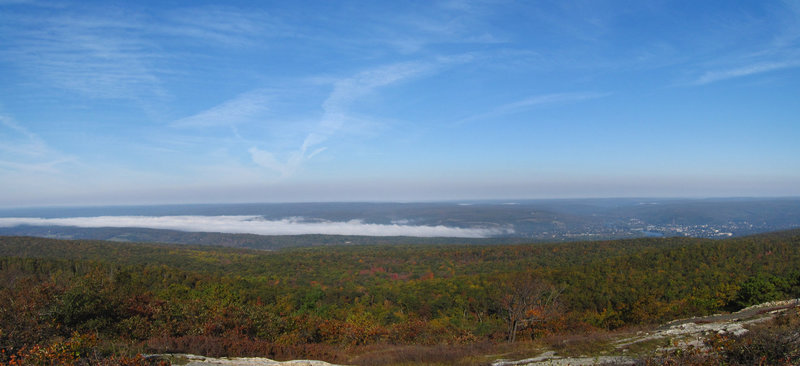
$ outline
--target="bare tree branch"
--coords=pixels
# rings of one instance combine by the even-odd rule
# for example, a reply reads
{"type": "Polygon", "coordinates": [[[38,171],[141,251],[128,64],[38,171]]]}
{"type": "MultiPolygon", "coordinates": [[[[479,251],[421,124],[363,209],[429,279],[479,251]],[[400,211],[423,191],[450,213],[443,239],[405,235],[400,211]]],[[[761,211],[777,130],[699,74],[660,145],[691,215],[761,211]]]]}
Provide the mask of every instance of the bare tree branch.
{"type": "Polygon", "coordinates": [[[530,274],[520,274],[513,277],[506,285],[506,290],[499,303],[507,311],[508,333],[508,339],[510,343],[516,341],[516,334],[520,328],[535,323],[544,321],[555,315],[557,311],[558,300],[563,290],[541,279],[530,274]]]}

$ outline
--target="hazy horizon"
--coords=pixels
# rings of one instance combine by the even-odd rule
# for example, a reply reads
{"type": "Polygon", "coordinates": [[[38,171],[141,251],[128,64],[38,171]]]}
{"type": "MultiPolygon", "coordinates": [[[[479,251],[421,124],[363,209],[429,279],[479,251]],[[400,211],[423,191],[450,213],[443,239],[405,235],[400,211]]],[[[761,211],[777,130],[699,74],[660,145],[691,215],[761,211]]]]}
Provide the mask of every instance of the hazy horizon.
{"type": "Polygon", "coordinates": [[[17,1],[0,2],[0,207],[137,205],[268,202],[399,202],[649,197],[800,197],[800,89],[800,5],[795,1],[682,3],[593,1],[524,3],[457,0],[392,3],[350,1],[265,4],[244,2],[174,4],[151,1],[133,3],[17,1]]]}
{"type": "Polygon", "coordinates": [[[310,234],[371,237],[522,238],[529,240],[573,240],[577,238],[611,238],[657,236],[725,237],[794,228],[800,223],[800,198],[750,198],[667,199],[644,198],[566,199],[418,202],[397,203],[383,202],[251,203],[58,207],[0,208],[0,233],[7,235],[41,236],[63,238],[125,239],[136,238],[143,241],[175,240],[177,234],[145,232],[138,229],[146,229],[201,233],[251,234],[271,236],[292,236],[310,234]]]}
{"type": "Polygon", "coordinates": [[[573,197],[513,198],[483,198],[408,200],[375,200],[332,200],[284,201],[262,201],[258,202],[250,201],[199,201],[185,202],[173,201],[149,202],[135,201],[115,203],[88,204],[76,203],[53,204],[1,205],[0,210],[10,211],[32,209],[45,209],[96,208],[100,209],[107,208],[163,207],[191,207],[237,205],[247,206],[252,205],[277,205],[336,204],[449,204],[461,205],[488,204],[498,204],[513,205],[521,203],[571,201],[626,201],[637,200],[684,201],[726,201],[749,200],[791,200],[800,199],[800,195],[772,196],[754,196],[609,196],[597,197],[577,196],[573,197]]]}

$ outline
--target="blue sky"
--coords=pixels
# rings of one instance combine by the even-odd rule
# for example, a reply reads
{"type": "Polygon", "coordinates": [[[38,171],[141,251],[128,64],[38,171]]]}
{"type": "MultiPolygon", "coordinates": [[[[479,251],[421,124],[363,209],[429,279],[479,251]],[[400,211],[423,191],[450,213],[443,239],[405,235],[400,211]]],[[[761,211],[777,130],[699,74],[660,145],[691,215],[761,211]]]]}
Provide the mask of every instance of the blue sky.
{"type": "Polygon", "coordinates": [[[588,197],[800,196],[800,1],[410,1],[164,2],[57,2],[0,0],[0,206],[303,201],[384,201],[588,197]]]}

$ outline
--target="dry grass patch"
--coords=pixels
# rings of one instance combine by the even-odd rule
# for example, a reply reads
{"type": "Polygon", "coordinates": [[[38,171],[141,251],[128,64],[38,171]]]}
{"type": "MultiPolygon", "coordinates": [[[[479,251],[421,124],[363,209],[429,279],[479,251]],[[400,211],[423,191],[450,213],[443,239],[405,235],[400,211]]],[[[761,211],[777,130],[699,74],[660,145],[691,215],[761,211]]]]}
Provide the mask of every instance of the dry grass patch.
{"type": "Polygon", "coordinates": [[[530,357],[537,355],[544,351],[541,342],[492,343],[488,342],[471,344],[416,345],[398,346],[391,345],[377,346],[371,346],[358,351],[359,355],[351,359],[348,363],[363,366],[383,366],[390,365],[394,366],[411,365],[487,365],[498,359],[518,359],[530,357]]]}
{"type": "Polygon", "coordinates": [[[404,365],[475,365],[475,359],[492,352],[492,345],[488,343],[477,343],[468,345],[439,345],[427,346],[419,345],[397,346],[373,346],[361,351],[365,351],[348,362],[351,364],[365,366],[404,365]]]}
{"type": "Polygon", "coordinates": [[[607,331],[599,330],[586,332],[553,334],[542,339],[546,347],[556,352],[561,356],[571,357],[590,356],[617,354],[621,352],[615,345],[615,341],[625,337],[629,337],[637,332],[638,328],[631,328],[615,331],[607,331]]]}

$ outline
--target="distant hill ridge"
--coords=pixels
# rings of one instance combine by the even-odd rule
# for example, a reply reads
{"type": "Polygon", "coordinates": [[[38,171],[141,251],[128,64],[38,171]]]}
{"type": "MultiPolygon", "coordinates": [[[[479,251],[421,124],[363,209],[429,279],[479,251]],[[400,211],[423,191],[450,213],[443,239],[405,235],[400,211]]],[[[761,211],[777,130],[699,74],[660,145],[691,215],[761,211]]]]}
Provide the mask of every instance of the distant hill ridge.
{"type": "MultiPolygon", "coordinates": [[[[645,237],[678,236],[719,238],[748,235],[800,227],[800,198],[741,198],[737,199],[613,199],[525,200],[516,202],[354,203],[199,205],[63,208],[0,209],[0,235],[20,235],[67,239],[90,239],[135,242],[155,242],[273,249],[302,246],[363,244],[505,244],[533,242],[554,242],[645,237]],[[133,216],[154,219],[167,218],[184,215],[202,220],[240,215],[251,216],[268,221],[274,226],[291,225],[280,220],[308,223],[345,225],[351,228],[342,235],[305,234],[301,235],[263,235],[210,232],[191,232],[141,227],[119,228],[115,227],[36,226],[2,223],[6,218],[15,222],[45,222],[58,218],[96,218],[102,216],[133,216]],[[361,235],[358,224],[400,226],[409,228],[396,235],[414,235],[414,228],[445,228],[451,230],[485,230],[487,238],[463,238],[402,236],[380,237],[361,235]]],[[[198,224],[200,231],[208,228],[198,224]]],[[[309,227],[306,232],[316,232],[309,227]]]]}

